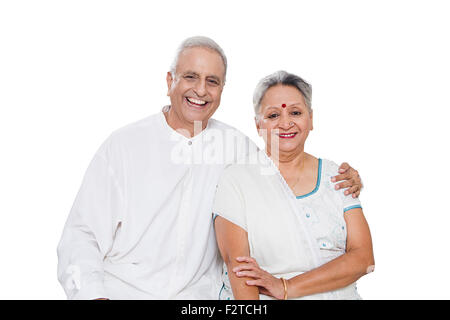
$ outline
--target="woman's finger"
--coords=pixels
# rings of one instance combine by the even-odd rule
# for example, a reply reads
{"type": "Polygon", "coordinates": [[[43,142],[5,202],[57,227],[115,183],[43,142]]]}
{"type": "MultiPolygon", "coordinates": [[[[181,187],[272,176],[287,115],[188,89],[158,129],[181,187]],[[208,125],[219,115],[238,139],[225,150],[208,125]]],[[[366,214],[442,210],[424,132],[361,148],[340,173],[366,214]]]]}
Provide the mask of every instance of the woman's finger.
{"type": "Polygon", "coordinates": [[[258,286],[264,288],[265,288],[265,286],[262,280],[261,279],[257,279],[255,280],[247,280],[246,283],[248,285],[254,286],[258,286]]]}
{"type": "Polygon", "coordinates": [[[239,277],[248,277],[252,278],[257,279],[261,278],[261,274],[259,272],[253,271],[238,271],[240,272],[236,272],[236,276],[239,277]]]}
{"type": "Polygon", "coordinates": [[[241,262],[254,263],[256,266],[257,264],[257,263],[255,259],[251,257],[245,256],[241,256],[243,257],[238,257],[235,259],[239,262],[241,262]]]}
{"type": "Polygon", "coordinates": [[[242,264],[233,268],[232,270],[233,272],[237,272],[245,270],[254,270],[258,268],[253,264],[251,264],[245,263],[247,264],[242,264]]]}

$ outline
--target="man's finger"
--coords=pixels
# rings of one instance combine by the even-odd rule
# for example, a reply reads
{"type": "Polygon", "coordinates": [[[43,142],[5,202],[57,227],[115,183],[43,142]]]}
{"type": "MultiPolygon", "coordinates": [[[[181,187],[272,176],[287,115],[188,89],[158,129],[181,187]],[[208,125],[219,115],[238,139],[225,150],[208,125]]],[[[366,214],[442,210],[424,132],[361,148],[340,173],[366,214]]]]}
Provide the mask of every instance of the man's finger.
{"type": "Polygon", "coordinates": [[[342,173],[346,172],[350,167],[351,166],[347,163],[345,162],[341,164],[339,168],[339,172],[342,173]]]}
{"type": "Polygon", "coordinates": [[[340,174],[333,177],[331,179],[332,182],[336,182],[344,180],[348,180],[351,177],[349,173],[345,172],[347,173],[340,174]]]}
{"type": "Polygon", "coordinates": [[[359,186],[357,185],[355,185],[351,187],[345,191],[345,193],[346,195],[353,194],[359,190],[359,186]]]}
{"type": "Polygon", "coordinates": [[[349,188],[355,185],[353,183],[351,180],[347,180],[343,182],[336,185],[335,184],[335,189],[337,190],[342,189],[349,188]]]}

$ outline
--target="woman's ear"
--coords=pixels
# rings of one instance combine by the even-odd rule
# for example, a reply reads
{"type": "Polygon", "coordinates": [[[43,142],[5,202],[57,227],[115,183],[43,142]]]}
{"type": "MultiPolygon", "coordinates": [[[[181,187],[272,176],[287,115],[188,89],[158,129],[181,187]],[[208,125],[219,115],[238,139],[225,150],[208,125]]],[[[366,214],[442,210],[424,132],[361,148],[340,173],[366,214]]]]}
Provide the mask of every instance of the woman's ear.
{"type": "Polygon", "coordinates": [[[260,132],[260,125],[259,116],[257,115],[254,117],[255,123],[257,130],[259,136],[262,136],[260,132]]]}
{"type": "Polygon", "coordinates": [[[311,129],[310,129],[312,132],[313,128],[313,110],[311,110],[310,113],[311,125],[311,129]]]}
{"type": "Polygon", "coordinates": [[[166,79],[168,89],[167,94],[168,97],[170,94],[171,87],[174,79],[173,80],[172,74],[171,72],[167,72],[166,79]]]}

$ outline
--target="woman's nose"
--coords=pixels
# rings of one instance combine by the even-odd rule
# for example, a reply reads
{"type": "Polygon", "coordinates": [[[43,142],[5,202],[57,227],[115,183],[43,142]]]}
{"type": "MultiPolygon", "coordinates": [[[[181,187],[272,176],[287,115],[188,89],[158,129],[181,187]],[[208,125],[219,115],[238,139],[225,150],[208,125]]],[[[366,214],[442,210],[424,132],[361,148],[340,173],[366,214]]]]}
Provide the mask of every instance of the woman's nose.
{"type": "Polygon", "coordinates": [[[279,124],[278,124],[280,128],[286,130],[290,128],[293,124],[289,116],[287,115],[281,115],[280,117],[279,124]]]}

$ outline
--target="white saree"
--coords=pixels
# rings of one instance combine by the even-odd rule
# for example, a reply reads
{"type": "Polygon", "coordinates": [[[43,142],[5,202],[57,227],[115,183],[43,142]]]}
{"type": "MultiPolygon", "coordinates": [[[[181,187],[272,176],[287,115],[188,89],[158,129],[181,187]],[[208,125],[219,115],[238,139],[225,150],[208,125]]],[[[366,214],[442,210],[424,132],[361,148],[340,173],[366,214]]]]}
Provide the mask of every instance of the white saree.
{"type": "MultiPolygon", "coordinates": [[[[302,196],[295,196],[270,158],[262,150],[257,153],[258,163],[246,160],[244,164],[233,164],[226,168],[218,184],[213,209],[213,213],[226,219],[247,231],[251,257],[256,259],[261,268],[278,278],[290,278],[318,267],[344,254],[346,245],[346,224],[344,218],[345,212],[353,208],[360,207],[360,201],[349,196],[344,196],[343,190],[336,191],[330,178],[338,174],[338,165],[328,160],[319,160],[316,188],[311,192],[302,196]]],[[[354,283],[346,287],[334,291],[306,296],[300,299],[360,299],[356,289],[356,284],[354,283]]],[[[232,293],[225,265],[222,289],[218,293],[219,299],[233,299],[232,293]]],[[[260,299],[270,299],[271,297],[260,295],[260,299]]]]}

